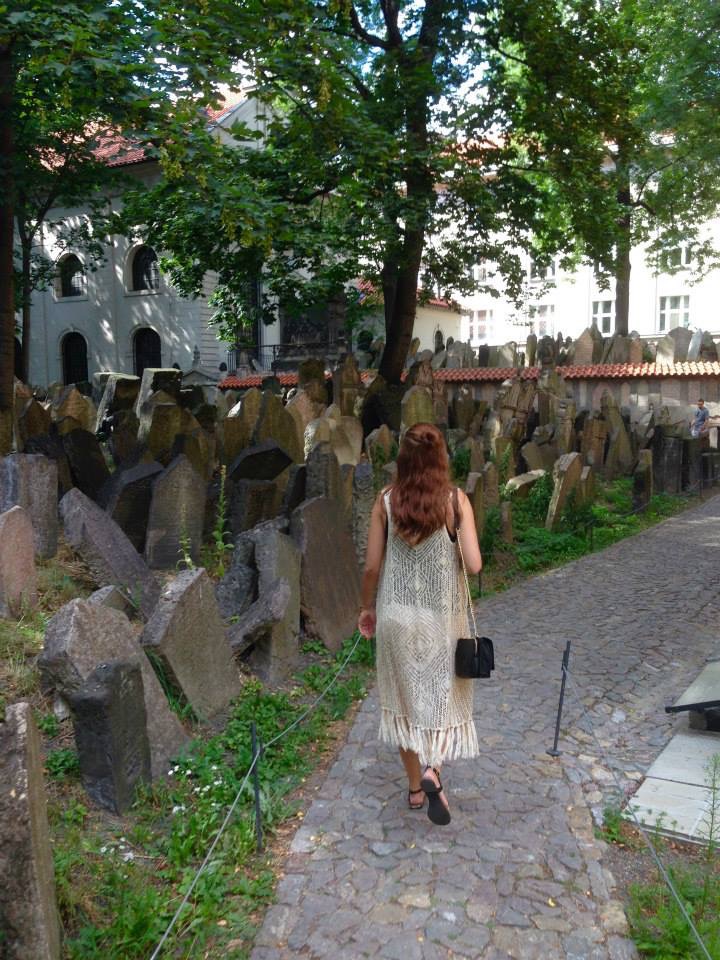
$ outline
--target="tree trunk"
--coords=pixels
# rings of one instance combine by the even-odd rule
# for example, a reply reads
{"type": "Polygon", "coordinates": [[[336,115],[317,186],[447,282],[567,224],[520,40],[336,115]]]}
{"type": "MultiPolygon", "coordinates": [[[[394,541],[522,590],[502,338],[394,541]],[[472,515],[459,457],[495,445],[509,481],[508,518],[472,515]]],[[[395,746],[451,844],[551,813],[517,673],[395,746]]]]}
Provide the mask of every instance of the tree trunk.
{"type": "MultiPolygon", "coordinates": [[[[13,67],[11,47],[0,47],[0,173],[4,182],[0,197],[0,417],[4,411],[12,411],[14,396],[15,352],[15,300],[13,280],[13,246],[15,221],[13,215],[13,166],[15,157],[14,148],[12,111],[13,103],[13,67]]],[[[4,432],[0,429],[0,442],[4,432]]],[[[0,454],[8,452],[0,448],[0,454]]]]}
{"type": "Polygon", "coordinates": [[[29,383],[29,368],[31,337],[32,282],[31,277],[31,252],[32,240],[22,233],[21,237],[22,259],[22,329],[21,352],[21,369],[20,376],[24,383],[29,383]]]}
{"type": "Polygon", "coordinates": [[[386,264],[383,270],[383,290],[385,303],[386,343],[380,367],[379,373],[388,383],[399,384],[412,339],[417,303],[417,290],[424,240],[424,231],[414,231],[412,236],[406,234],[405,253],[411,255],[400,268],[395,264],[386,264]]]}
{"type": "Polygon", "coordinates": [[[0,193],[0,455],[10,452],[11,432],[7,426],[8,419],[11,425],[14,399],[14,352],[15,330],[14,287],[14,246],[13,183],[14,144],[12,115],[14,87],[13,60],[11,48],[3,45],[0,49],[0,174],[3,180],[3,187],[0,193]]]}
{"type": "Polygon", "coordinates": [[[616,249],[616,260],[615,279],[616,283],[615,306],[615,332],[627,336],[629,328],[630,279],[631,269],[630,257],[632,242],[632,200],[629,177],[625,160],[624,142],[619,141],[616,162],[618,177],[617,201],[622,211],[618,223],[619,228],[616,249]]]}

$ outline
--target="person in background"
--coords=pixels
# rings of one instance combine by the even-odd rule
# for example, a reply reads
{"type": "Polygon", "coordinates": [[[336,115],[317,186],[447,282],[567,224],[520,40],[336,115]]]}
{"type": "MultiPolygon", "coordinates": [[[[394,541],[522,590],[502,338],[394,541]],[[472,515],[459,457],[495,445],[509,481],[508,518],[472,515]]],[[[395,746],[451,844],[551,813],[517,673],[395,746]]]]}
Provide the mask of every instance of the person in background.
{"type": "Polygon", "coordinates": [[[478,753],[477,734],[472,716],[473,682],[454,675],[454,653],[458,637],[468,634],[468,614],[457,544],[456,514],[459,521],[459,534],[468,573],[478,573],[482,564],[472,507],[464,493],[451,486],[447,449],[443,435],[434,425],[419,422],[404,433],[397,461],[397,480],[378,495],[371,516],[358,627],[364,637],[377,636],[377,679],[381,713],[379,737],[384,742],[398,747],[408,779],[408,802],[411,809],[421,809],[428,797],[428,816],[433,823],[443,825],[450,822],[450,810],[439,775],[444,760],[475,757],[478,753]]]}
{"type": "Polygon", "coordinates": [[[696,438],[703,436],[708,430],[707,422],[709,417],[709,411],[705,406],[704,399],[700,398],[697,402],[697,411],[695,412],[694,419],[690,421],[690,425],[691,437],[696,438]]]}

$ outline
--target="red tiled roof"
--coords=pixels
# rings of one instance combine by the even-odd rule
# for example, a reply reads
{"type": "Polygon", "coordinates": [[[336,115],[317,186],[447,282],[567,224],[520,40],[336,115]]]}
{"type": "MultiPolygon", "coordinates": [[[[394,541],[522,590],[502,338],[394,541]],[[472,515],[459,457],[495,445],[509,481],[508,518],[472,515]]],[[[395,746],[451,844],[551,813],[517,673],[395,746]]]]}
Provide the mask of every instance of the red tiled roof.
{"type": "Polygon", "coordinates": [[[110,167],[124,166],[145,161],[147,158],[145,146],[140,146],[119,134],[107,134],[100,138],[93,152],[96,158],[110,167]]]}
{"type": "MultiPolygon", "coordinates": [[[[720,376],[720,362],[698,361],[668,364],[662,363],[572,365],[556,367],[557,372],[566,379],[608,379],[650,377],[689,377],[720,376]]],[[[438,380],[449,382],[492,382],[515,378],[537,380],[539,373],[539,367],[521,368],[502,368],[479,367],[475,368],[443,368],[434,373],[438,380]]],[[[261,386],[264,378],[262,374],[254,374],[240,379],[235,375],[228,376],[219,383],[220,389],[244,389],[261,386]]],[[[297,373],[281,373],[276,376],[282,386],[297,386],[298,378],[297,373]]],[[[365,382],[372,375],[365,371],[361,375],[365,382]]]]}

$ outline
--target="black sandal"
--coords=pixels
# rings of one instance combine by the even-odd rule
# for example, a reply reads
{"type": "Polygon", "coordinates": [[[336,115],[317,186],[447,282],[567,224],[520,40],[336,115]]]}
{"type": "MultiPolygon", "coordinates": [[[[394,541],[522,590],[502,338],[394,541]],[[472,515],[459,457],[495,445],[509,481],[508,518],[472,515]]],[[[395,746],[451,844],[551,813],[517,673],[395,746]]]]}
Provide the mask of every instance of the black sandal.
{"type": "Polygon", "coordinates": [[[408,805],[411,810],[418,810],[423,808],[425,800],[423,788],[421,787],[416,790],[408,790],[408,805]],[[423,793],[423,797],[419,803],[413,803],[411,800],[411,795],[420,793],[423,793]]]}
{"type": "Polygon", "coordinates": [[[425,776],[421,779],[421,788],[428,797],[428,817],[435,825],[448,825],[451,821],[451,817],[449,809],[442,801],[439,796],[443,789],[439,773],[435,768],[426,767],[426,771],[432,769],[437,777],[437,786],[432,778],[425,776]]]}

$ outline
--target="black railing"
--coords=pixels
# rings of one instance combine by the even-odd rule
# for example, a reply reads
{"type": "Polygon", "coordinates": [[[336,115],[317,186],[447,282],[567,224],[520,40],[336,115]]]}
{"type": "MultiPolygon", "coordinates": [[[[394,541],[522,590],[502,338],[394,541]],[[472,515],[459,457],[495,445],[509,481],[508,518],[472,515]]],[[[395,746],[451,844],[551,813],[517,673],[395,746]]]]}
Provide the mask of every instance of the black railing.
{"type": "Polygon", "coordinates": [[[302,361],[311,358],[317,358],[330,364],[338,360],[347,352],[348,347],[344,338],[331,341],[311,341],[257,346],[245,348],[241,347],[228,351],[227,358],[228,374],[253,372],[264,373],[296,370],[302,361]]]}

